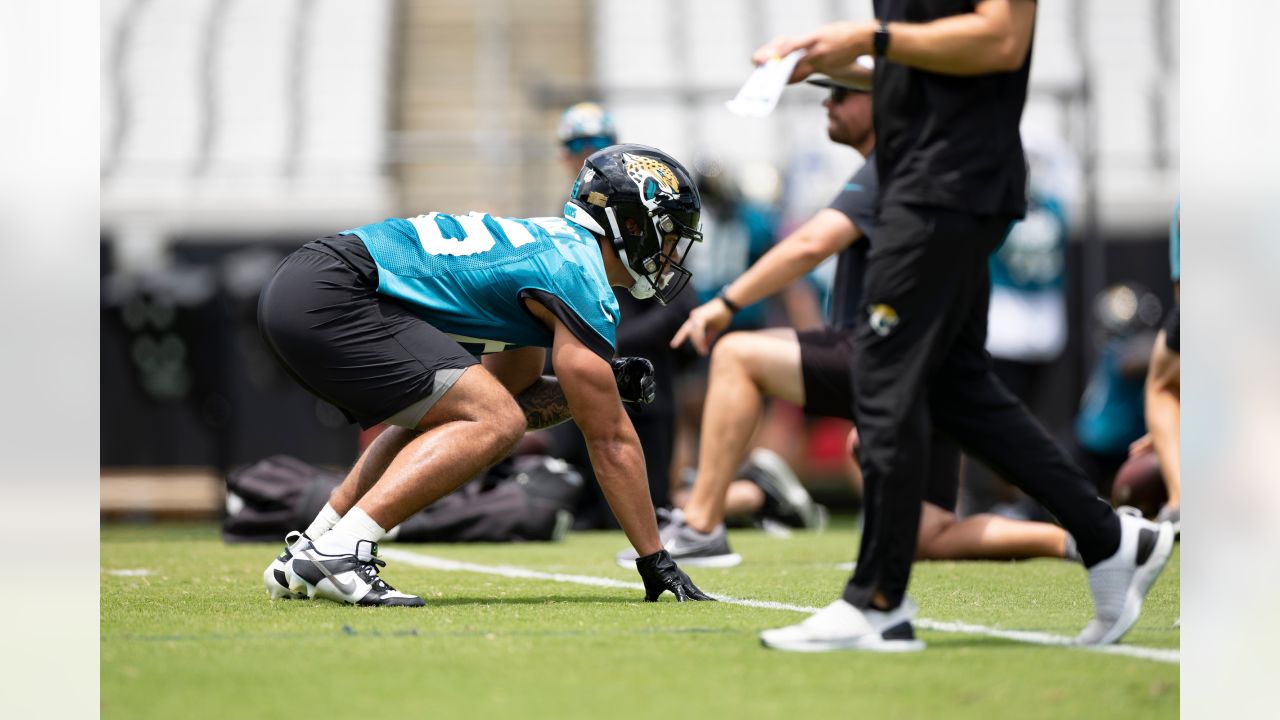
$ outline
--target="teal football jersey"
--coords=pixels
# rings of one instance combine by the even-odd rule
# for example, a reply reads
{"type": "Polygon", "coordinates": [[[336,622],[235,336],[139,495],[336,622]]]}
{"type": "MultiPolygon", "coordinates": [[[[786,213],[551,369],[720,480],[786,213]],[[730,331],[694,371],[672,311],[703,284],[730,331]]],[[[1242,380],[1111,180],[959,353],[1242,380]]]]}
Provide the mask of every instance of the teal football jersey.
{"type": "Polygon", "coordinates": [[[378,268],[378,292],[405,302],[423,318],[477,356],[519,346],[551,347],[553,334],[524,308],[523,299],[534,298],[546,306],[586,345],[605,358],[613,357],[620,311],[606,275],[597,241],[589,231],[556,217],[522,219],[493,217],[487,214],[454,215],[433,213],[406,219],[395,218],[345,231],[362,239],[378,268]]]}

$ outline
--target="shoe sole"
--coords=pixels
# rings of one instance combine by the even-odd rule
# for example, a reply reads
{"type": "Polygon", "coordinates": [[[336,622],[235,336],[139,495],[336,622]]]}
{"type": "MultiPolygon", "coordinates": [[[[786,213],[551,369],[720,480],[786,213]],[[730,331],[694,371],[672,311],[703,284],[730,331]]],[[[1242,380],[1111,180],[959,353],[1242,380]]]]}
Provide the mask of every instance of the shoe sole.
{"type": "MultiPolygon", "coordinates": [[[[742,563],[742,555],[735,553],[725,555],[701,557],[672,557],[682,567],[705,568],[732,568],[742,563]]],[[[619,567],[631,569],[635,567],[635,558],[616,557],[615,562],[619,567]]]]}
{"type": "Polygon", "coordinates": [[[291,564],[286,565],[285,573],[289,584],[289,591],[304,596],[309,599],[314,599],[316,588],[294,573],[291,564]]]}
{"type": "Polygon", "coordinates": [[[760,638],[761,645],[766,648],[794,652],[814,653],[838,651],[858,651],[888,653],[902,653],[923,651],[926,647],[926,643],[920,639],[904,640],[888,640],[878,637],[872,639],[862,638],[840,641],[769,641],[763,634],[760,638]]]}
{"type": "Polygon", "coordinates": [[[802,517],[805,529],[816,529],[820,522],[817,516],[816,504],[795,473],[782,459],[770,452],[763,452],[754,451],[749,459],[774,479],[774,486],[779,489],[786,500],[802,517]]]}
{"type": "Polygon", "coordinates": [[[271,601],[282,600],[295,600],[308,599],[305,594],[296,594],[286,589],[273,584],[267,588],[271,601]]]}
{"type": "Polygon", "coordinates": [[[278,569],[274,563],[264,571],[264,584],[271,600],[307,599],[306,593],[295,593],[289,588],[280,584],[275,577],[275,572],[277,569],[284,570],[283,564],[278,569]]]}
{"type": "Polygon", "coordinates": [[[1108,631],[1100,638],[1097,644],[1102,645],[1113,644],[1126,634],[1138,620],[1145,597],[1150,588],[1170,559],[1174,542],[1174,530],[1172,524],[1166,521],[1159,525],[1159,534],[1156,545],[1146,563],[1137,569],[1129,588],[1121,615],[1108,631]]]}
{"type": "Polygon", "coordinates": [[[742,555],[735,553],[731,553],[726,555],[702,557],[693,557],[675,558],[678,564],[684,567],[705,568],[730,568],[739,565],[742,561],[742,555]]]}

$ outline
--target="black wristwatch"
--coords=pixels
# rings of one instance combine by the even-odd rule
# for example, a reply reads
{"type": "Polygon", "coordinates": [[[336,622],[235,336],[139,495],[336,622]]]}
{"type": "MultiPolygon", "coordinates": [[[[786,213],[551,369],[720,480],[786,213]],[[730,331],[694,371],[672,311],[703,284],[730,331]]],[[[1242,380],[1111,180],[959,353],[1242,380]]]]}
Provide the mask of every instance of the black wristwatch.
{"type": "Polygon", "coordinates": [[[715,297],[719,299],[724,304],[731,314],[735,314],[739,312],[741,308],[727,297],[726,290],[723,286],[717,293],[715,297]]]}
{"type": "Polygon", "coordinates": [[[888,50],[891,37],[887,22],[881,21],[874,33],[873,41],[874,53],[875,57],[884,57],[888,50]]]}

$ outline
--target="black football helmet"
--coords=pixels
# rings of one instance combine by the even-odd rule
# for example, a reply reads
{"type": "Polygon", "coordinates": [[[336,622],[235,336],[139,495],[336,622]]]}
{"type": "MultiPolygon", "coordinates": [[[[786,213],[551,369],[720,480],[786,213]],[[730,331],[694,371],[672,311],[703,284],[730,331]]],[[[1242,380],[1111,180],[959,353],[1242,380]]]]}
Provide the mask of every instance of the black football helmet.
{"type": "Polygon", "coordinates": [[[691,278],[691,273],[682,266],[693,243],[702,241],[699,221],[701,204],[697,188],[690,174],[678,161],[656,148],[635,144],[609,146],[588,157],[572,187],[571,196],[564,209],[566,219],[610,240],[635,281],[629,291],[638,299],[655,297],[664,305],[677,296],[691,278]]]}

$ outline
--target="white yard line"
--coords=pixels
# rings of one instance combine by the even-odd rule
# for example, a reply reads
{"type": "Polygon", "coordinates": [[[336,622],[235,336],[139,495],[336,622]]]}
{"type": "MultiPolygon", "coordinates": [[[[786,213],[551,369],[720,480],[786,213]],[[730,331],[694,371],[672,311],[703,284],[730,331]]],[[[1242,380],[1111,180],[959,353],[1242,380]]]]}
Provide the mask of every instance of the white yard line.
{"type": "Polygon", "coordinates": [[[149,569],[142,568],[140,569],[102,569],[106,574],[114,576],[131,577],[137,577],[148,576],[154,573],[149,569]]]}
{"type": "MultiPolygon", "coordinates": [[[[1131,657],[1180,665],[1180,650],[1164,649],[1127,645],[1095,646],[1074,646],[1070,637],[1031,631],[1007,630],[966,623],[941,621],[919,618],[914,621],[917,628],[940,632],[979,635],[1032,644],[1069,647],[1094,652],[1131,657]]],[[[541,580],[591,586],[638,590],[643,590],[643,584],[603,577],[543,572],[519,567],[484,565],[419,554],[396,548],[384,548],[379,550],[382,557],[418,567],[436,570],[470,572],[514,578],[541,580]]],[[[749,607],[798,612],[812,614],[821,608],[711,594],[719,601],[749,607]]]]}

